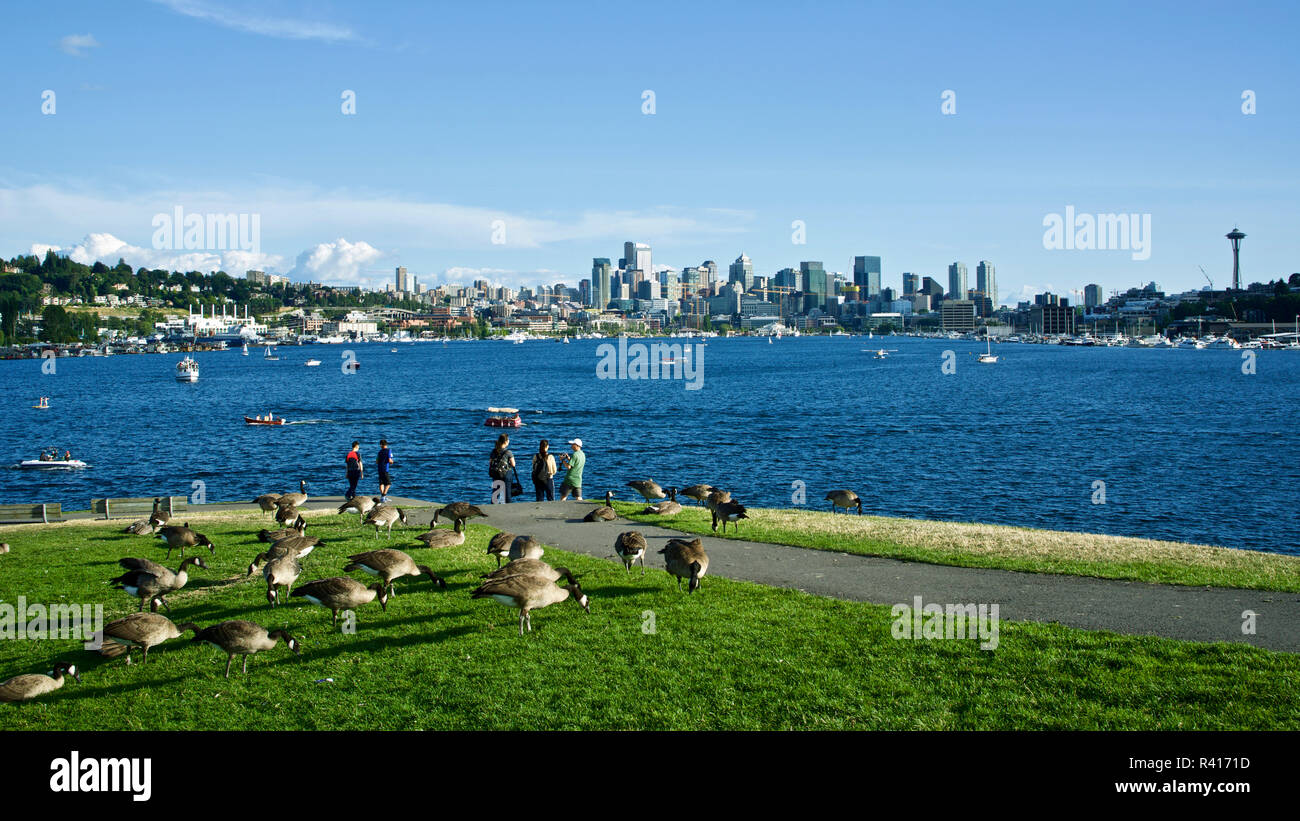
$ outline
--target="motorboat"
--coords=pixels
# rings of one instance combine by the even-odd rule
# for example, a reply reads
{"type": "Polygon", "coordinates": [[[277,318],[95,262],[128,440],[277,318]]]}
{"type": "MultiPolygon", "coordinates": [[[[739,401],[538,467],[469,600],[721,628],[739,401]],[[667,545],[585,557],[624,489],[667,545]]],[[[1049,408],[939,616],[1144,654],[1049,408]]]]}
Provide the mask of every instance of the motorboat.
{"type": "Polygon", "coordinates": [[[175,377],[178,382],[197,382],[199,378],[199,367],[197,362],[188,356],[176,364],[176,373],[175,377]]]}
{"type": "Polygon", "coordinates": [[[321,361],[316,359],[308,359],[305,364],[308,367],[315,367],[321,365],[321,361]]]}
{"type": "Polygon", "coordinates": [[[265,417],[261,416],[253,417],[244,416],[245,423],[249,425],[272,425],[274,426],[283,425],[287,423],[283,417],[276,417],[272,414],[269,414],[265,417]]]}
{"type": "Polygon", "coordinates": [[[18,467],[25,469],[42,469],[46,470],[65,469],[76,469],[85,468],[89,465],[81,460],[68,458],[59,459],[57,449],[52,448],[42,452],[39,459],[24,460],[19,463],[18,467]]]}
{"type": "Polygon", "coordinates": [[[485,420],[484,425],[489,427],[508,428],[517,428],[522,426],[522,421],[519,415],[519,409],[491,407],[486,410],[495,415],[489,417],[485,420]]]}

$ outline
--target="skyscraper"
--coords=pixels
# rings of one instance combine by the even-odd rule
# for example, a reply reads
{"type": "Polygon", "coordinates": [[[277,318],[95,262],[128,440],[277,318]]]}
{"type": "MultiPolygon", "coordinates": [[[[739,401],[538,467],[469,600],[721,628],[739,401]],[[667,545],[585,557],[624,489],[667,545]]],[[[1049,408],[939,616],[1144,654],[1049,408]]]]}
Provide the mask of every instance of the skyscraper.
{"type": "Polygon", "coordinates": [[[977,281],[976,288],[983,296],[991,301],[992,308],[996,310],[998,306],[998,296],[995,266],[990,262],[982,260],[977,264],[977,281]]]}
{"type": "Polygon", "coordinates": [[[1090,309],[1102,305],[1104,296],[1102,287],[1098,284],[1087,284],[1084,289],[1085,308],[1090,309]]]}
{"type": "Polygon", "coordinates": [[[867,299],[879,295],[881,291],[881,258],[877,256],[854,256],[853,283],[859,287],[862,298],[867,299]]]}
{"type": "Polygon", "coordinates": [[[825,309],[830,292],[830,280],[820,261],[801,261],[800,266],[802,290],[809,296],[809,301],[813,307],[825,309]]]}
{"type": "Polygon", "coordinates": [[[743,252],[729,267],[729,282],[740,282],[746,292],[750,291],[753,286],[753,268],[752,261],[743,252]]]}
{"type": "Polygon", "coordinates": [[[913,273],[907,272],[903,272],[903,292],[904,296],[910,296],[916,293],[919,286],[919,276],[913,273]]]}
{"type": "Polygon", "coordinates": [[[653,270],[650,246],[644,243],[624,242],[625,268],[630,271],[642,271],[642,276],[634,276],[630,284],[634,286],[643,278],[653,274],[653,270]]]}
{"type": "Polygon", "coordinates": [[[591,285],[591,290],[593,305],[597,310],[604,310],[607,306],[612,297],[611,292],[611,266],[609,258],[593,258],[591,285]]]}
{"type": "Polygon", "coordinates": [[[967,292],[967,268],[962,262],[954,262],[948,267],[949,283],[949,291],[948,298],[956,300],[965,300],[967,292]]]}
{"type": "Polygon", "coordinates": [[[400,266],[396,268],[395,283],[395,290],[399,292],[404,292],[409,290],[408,275],[406,267],[400,266]]]}

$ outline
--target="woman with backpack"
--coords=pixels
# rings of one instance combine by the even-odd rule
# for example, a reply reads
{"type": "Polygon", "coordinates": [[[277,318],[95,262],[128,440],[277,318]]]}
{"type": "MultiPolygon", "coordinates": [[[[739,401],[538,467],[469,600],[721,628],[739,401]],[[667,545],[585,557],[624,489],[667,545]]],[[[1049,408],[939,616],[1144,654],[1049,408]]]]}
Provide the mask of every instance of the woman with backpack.
{"type": "Polygon", "coordinates": [[[549,441],[544,439],[539,442],[538,452],[532,456],[532,476],[536,493],[536,501],[554,501],[554,487],[553,478],[557,471],[555,459],[549,452],[549,441]]]}
{"type": "Polygon", "coordinates": [[[510,473],[514,470],[516,465],[514,455],[508,450],[509,440],[508,434],[503,433],[498,438],[495,446],[489,458],[489,475],[493,480],[492,503],[509,503],[511,499],[511,484],[510,473]]]}

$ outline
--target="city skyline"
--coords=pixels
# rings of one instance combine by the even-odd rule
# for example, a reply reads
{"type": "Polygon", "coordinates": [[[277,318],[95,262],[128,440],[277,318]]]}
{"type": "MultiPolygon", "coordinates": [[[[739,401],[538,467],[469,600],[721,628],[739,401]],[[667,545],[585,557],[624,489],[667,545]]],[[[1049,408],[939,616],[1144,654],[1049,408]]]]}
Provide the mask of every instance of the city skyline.
{"type": "Polygon", "coordinates": [[[1214,20],[1172,19],[1167,8],[1102,4],[1085,20],[1065,9],[1036,9],[1008,23],[980,10],[943,4],[936,10],[886,7],[790,10],[772,3],[733,9],[665,6],[652,12],[570,6],[517,9],[507,20],[481,9],[331,8],[308,20],[294,4],[192,1],[103,6],[83,1],[14,15],[10,68],[0,82],[11,116],[0,173],[0,254],[7,258],[55,246],[75,259],[179,269],[265,270],[303,280],[381,288],[400,264],[431,282],[493,281],[511,285],[584,278],[592,256],[611,257],[630,236],[655,248],[654,261],[680,269],[745,253],[765,276],[810,259],[849,276],[864,250],[883,259],[882,284],[898,289],[905,271],[942,279],[949,263],[997,260],[1000,303],[1098,282],[1107,292],[1154,280],[1171,291],[1203,288],[1202,264],[1217,285],[1230,282],[1232,261],[1222,235],[1234,223],[1251,232],[1241,259],[1242,284],[1300,270],[1293,191],[1300,164],[1290,147],[1300,111],[1295,90],[1269,82],[1298,63],[1287,37],[1297,15],[1289,6],[1253,6],[1250,42],[1224,41],[1214,20]],[[184,251],[152,247],[153,217],[183,205],[187,212],[261,215],[260,251],[184,251]],[[1066,212],[1148,215],[1153,232],[1148,260],[1119,249],[1057,251],[1044,248],[1044,217],[1066,212]],[[581,45],[628,25],[634,17],[653,31],[665,54],[690,49],[692,60],[606,65],[592,73],[581,45]],[[815,65],[786,54],[793,35],[832,43],[840,31],[873,25],[887,8],[893,32],[865,70],[847,49],[830,48],[815,65]],[[749,37],[738,54],[696,46],[730,41],[738,23],[749,37]],[[987,56],[972,66],[961,48],[975,37],[987,56]],[[46,90],[57,93],[57,110],[42,113],[46,90]],[[1089,65],[1086,81],[1059,68],[1089,65]]]}

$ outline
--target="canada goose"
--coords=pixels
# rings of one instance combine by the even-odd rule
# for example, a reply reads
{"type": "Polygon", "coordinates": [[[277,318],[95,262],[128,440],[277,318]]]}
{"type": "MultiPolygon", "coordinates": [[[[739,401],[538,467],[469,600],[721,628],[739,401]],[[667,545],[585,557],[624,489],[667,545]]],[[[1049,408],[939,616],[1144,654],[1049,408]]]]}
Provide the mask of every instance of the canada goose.
{"type": "Polygon", "coordinates": [[[700,580],[707,572],[709,560],[702,546],[701,541],[698,537],[692,540],[671,539],[659,553],[664,555],[667,572],[677,577],[679,591],[683,577],[689,579],[688,592],[692,593],[700,587],[700,580]]]}
{"type": "Polygon", "coordinates": [[[403,551],[392,549],[382,549],[353,555],[349,557],[350,563],[343,568],[347,572],[359,569],[371,575],[379,577],[386,585],[390,596],[395,596],[394,580],[406,576],[417,576],[423,573],[442,589],[446,589],[446,582],[427,566],[417,565],[411,557],[403,551]]]}
{"type": "Polygon", "coordinates": [[[267,583],[267,601],[274,608],[280,599],[279,588],[284,586],[286,594],[302,572],[302,566],[297,556],[289,552],[269,560],[263,570],[263,575],[267,583]]]}
{"type": "Polygon", "coordinates": [[[79,683],[81,682],[76,666],[68,662],[57,662],[49,675],[35,674],[25,674],[14,677],[0,683],[0,702],[14,702],[30,700],[58,689],[64,684],[65,674],[70,675],[79,683]]]}
{"type": "Polygon", "coordinates": [[[614,543],[615,552],[625,565],[625,571],[630,573],[630,567],[639,557],[643,566],[642,575],[645,575],[645,555],[647,548],[647,543],[642,533],[635,531],[627,531],[619,534],[614,543]]]}
{"type": "Polygon", "coordinates": [[[592,509],[584,518],[584,522],[611,521],[617,517],[617,513],[612,507],[613,495],[611,491],[606,491],[605,498],[605,505],[592,509]]]}
{"type": "Polygon", "coordinates": [[[502,559],[509,559],[510,548],[516,538],[515,534],[503,531],[495,534],[490,539],[487,553],[496,557],[498,570],[501,566],[502,559]]]}
{"type": "Polygon", "coordinates": [[[644,497],[647,502],[666,498],[666,495],[661,487],[657,483],[652,480],[647,479],[645,480],[636,480],[628,482],[627,486],[633,489],[644,497]]]}
{"type": "Polygon", "coordinates": [[[317,547],[325,545],[324,541],[316,537],[295,536],[281,539],[273,543],[267,551],[257,554],[254,558],[247,571],[247,575],[252,576],[263,562],[270,562],[286,556],[290,556],[301,561],[317,547]]]}
{"type": "Polygon", "coordinates": [[[736,501],[725,501],[716,505],[713,510],[712,527],[716,533],[719,521],[721,521],[723,532],[726,533],[726,524],[731,521],[734,525],[733,529],[738,528],[738,520],[748,518],[746,506],[736,501]]]}
{"type": "Polygon", "coordinates": [[[392,525],[400,521],[405,526],[408,520],[405,512],[400,508],[383,505],[379,505],[372,509],[365,519],[365,523],[373,525],[375,529],[375,535],[377,539],[379,530],[383,527],[387,528],[388,537],[391,537],[392,525]]]}
{"type": "Polygon", "coordinates": [[[168,546],[167,558],[169,558],[173,549],[179,549],[183,559],[185,547],[209,546],[210,554],[215,555],[215,545],[205,536],[189,528],[187,522],[183,525],[168,525],[157,529],[156,537],[164,540],[168,546]]]}
{"type": "Polygon", "coordinates": [[[315,581],[300,585],[290,593],[290,597],[303,597],[313,603],[330,609],[333,613],[333,624],[337,624],[338,613],[342,610],[357,608],[378,598],[385,612],[388,596],[386,585],[382,581],[368,587],[349,577],[334,577],[315,581]]]}
{"type": "Polygon", "coordinates": [[[193,630],[197,635],[199,628],[192,623],[177,625],[164,615],[138,612],[106,624],[103,629],[103,640],[100,654],[111,659],[126,654],[127,665],[131,664],[130,650],[137,647],[143,648],[143,663],[147,663],[149,649],[170,639],[181,637],[186,630],[193,630]]]}
{"type": "Polygon", "coordinates": [[[479,507],[463,502],[454,502],[436,510],[433,516],[432,523],[437,524],[440,518],[447,518],[452,519],[460,523],[462,530],[466,519],[477,517],[488,517],[479,507]]]}
{"type": "Polygon", "coordinates": [[[150,518],[138,520],[124,528],[123,532],[134,535],[150,535],[155,532],[156,527],[150,518]]]}
{"type": "Polygon", "coordinates": [[[273,543],[288,538],[305,535],[306,521],[300,515],[291,525],[290,527],[273,531],[263,529],[257,533],[257,537],[259,541],[273,543]]]}
{"type": "Polygon", "coordinates": [[[262,511],[266,513],[270,513],[274,512],[278,509],[276,504],[284,494],[274,493],[268,493],[255,498],[253,502],[259,505],[262,511]]]}
{"type": "Polygon", "coordinates": [[[249,655],[274,648],[280,639],[285,640],[289,649],[300,656],[301,651],[298,641],[285,630],[279,629],[269,632],[261,626],[251,622],[239,620],[231,620],[197,631],[193,641],[206,643],[220,649],[229,655],[224,677],[229,678],[231,665],[236,655],[243,655],[243,673],[247,674],[247,660],[249,655]]]}
{"type": "Polygon", "coordinates": [[[8,543],[0,543],[0,555],[10,553],[10,547],[8,543]]]}
{"type": "Polygon", "coordinates": [[[689,486],[681,490],[681,495],[695,500],[703,505],[707,499],[710,493],[718,489],[710,485],[704,484],[698,484],[689,486]]]}
{"type": "Polygon", "coordinates": [[[150,602],[152,611],[156,611],[158,602],[170,611],[165,599],[166,594],[183,588],[188,580],[188,567],[192,565],[200,568],[208,569],[200,557],[191,557],[182,561],[178,570],[174,573],[147,560],[131,559],[123,559],[120,563],[125,567],[133,567],[126,562],[138,563],[134,568],[109,582],[114,588],[123,590],[129,595],[140,599],[139,611],[143,611],[144,603],[147,598],[150,602]]]}
{"type": "Polygon", "coordinates": [[[846,508],[846,513],[849,508],[856,507],[859,515],[862,515],[862,501],[858,494],[851,490],[844,489],[840,490],[834,490],[826,494],[825,499],[831,502],[832,512],[838,507],[846,508]]]}
{"type": "Polygon", "coordinates": [[[154,504],[154,509],[148,520],[154,525],[155,529],[165,525],[171,520],[171,513],[163,508],[161,499],[155,497],[154,504]]]}
{"type": "Polygon", "coordinates": [[[641,515],[656,515],[671,516],[680,513],[683,509],[681,504],[677,502],[676,498],[677,494],[677,488],[669,488],[669,500],[655,504],[649,505],[640,512],[641,515]]]}
{"type": "Polygon", "coordinates": [[[491,573],[483,574],[482,578],[491,580],[500,579],[516,575],[538,576],[554,583],[563,577],[570,583],[577,583],[577,576],[566,567],[558,567],[554,568],[545,562],[537,559],[520,558],[509,562],[491,573]]]}
{"type": "Polygon", "coordinates": [[[713,512],[717,505],[731,500],[731,492],[715,488],[706,496],[703,504],[713,512]]]}
{"type": "Polygon", "coordinates": [[[440,530],[431,524],[430,530],[424,534],[416,535],[416,539],[424,543],[426,548],[442,548],[463,545],[466,539],[466,535],[461,529],[458,521],[451,530],[440,530]]]}
{"type": "Polygon", "coordinates": [[[561,587],[541,576],[529,575],[513,575],[485,582],[471,593],[471,599],[491,598],[506,606],[520,609],[519,629],[520,635],[524,635],[525,625],[531,631],[531,610],[545,607],[572,598],[590,614],[589,599],[576,582],[561,587]]]}
{"type": "Polygon", "coordinates": [[[288,525],[302,518],[297,507],[293,505],[287,505],[278,507],[274,515],[276,522],[282,525],[288,525]]]}
{"type": "Polygon", "coordinates": [[[347,500],[340,505],[337,510],[340,515],[350,511],[360,514],[361,520],[377,505],[381,503],[381,497],[374,497],[357,496],[347,500]]]}
{"type": "Polygon", "coordinates": [[[283,494],[275,501],[275,505],[280,508],[289,507],[300,507],[307,501],[308,497],[305,480],[300,480],[300,491],[296,493],[283,494]]]}
{"type": "Polygon", "coordinates": [[[529,535],[522,535],[515,538],[510,547],[507,557],[512,560],[522,558],[541,559],[544,551],[542,545],[529,535]]]}

